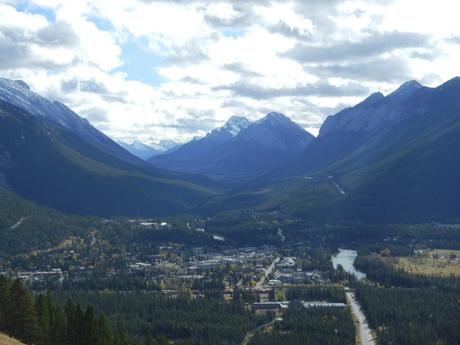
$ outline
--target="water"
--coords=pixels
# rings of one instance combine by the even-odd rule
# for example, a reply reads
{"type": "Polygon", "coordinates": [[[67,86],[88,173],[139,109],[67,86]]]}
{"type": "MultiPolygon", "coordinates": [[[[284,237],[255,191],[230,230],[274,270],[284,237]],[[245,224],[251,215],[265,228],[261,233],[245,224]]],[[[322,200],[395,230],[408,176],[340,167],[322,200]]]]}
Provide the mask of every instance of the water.
{"type": "Polygon", "coordinates": [[[339,249],[339,253],[331,257],[332,262],[335,269],[337,269],[337,266],[340,265],[343,267],[345,271],[356,276],[358,280],[366,278],[366,274],[356,269],[354,265],[357,255],[357,251],[353,250],[345,249],[339,249]]]}

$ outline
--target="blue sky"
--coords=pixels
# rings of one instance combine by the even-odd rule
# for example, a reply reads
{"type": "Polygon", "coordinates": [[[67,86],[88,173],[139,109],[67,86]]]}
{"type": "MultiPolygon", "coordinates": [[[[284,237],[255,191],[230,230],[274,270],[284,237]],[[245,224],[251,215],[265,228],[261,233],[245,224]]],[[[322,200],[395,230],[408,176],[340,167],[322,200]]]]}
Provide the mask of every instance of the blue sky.
{"type": "Polygon", "coordinates": [[[412,0],[302,0],[284,1],[278,0],[232,1],[126,0],[0,0],[0,76],[25,80],[36,92],[65,103],[115,139],[127,141],[139,140],[148,143],[171,139],[182,142],[205,133],[234,115],[243,115],[254,121],[271,111],[283,112],[315,135],[325,117],[359,101],[374,91],[389,93],[406,80],[415,79],[428,86],[434,86],[460,73],[460,27],[458,23],[459,1],[417,2],[417,12],[412,0]]]}
{"type": "Polygon", "coordinates": [[[157,86],[166,80],[156,73],[156,69],[164,64],[165,57],[157,54],[148,49],[148,41],[144,38],[138,38],[129,40],[120,45],[122,50],[121,59],[123,60],[123,64],[114,70],[117,71],[121,71],[126,73],[129,80],[137,80],[150,85],[157,86]]]}

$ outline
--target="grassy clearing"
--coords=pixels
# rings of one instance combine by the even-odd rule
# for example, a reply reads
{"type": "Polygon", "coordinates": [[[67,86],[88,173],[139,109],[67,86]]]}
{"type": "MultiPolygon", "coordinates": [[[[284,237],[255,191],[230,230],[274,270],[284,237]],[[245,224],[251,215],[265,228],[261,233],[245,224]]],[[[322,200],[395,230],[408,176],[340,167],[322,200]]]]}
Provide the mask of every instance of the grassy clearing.
{"type": "Polygon", "coordinates": [[[409,273],[413,274],[441,276],[445,277],[452,276],[460,277],[460,250],[449,250],[433,249],[435,250],[430,250],[418,252],[408,257],[401,257],[396,260],[395,265],[396,268],[401,269],[409,273]]]}
{"type": "Polygon", "coordinates": [[[25,344],[13,338],[11,338],[6,335],[5,334],[0,332],[0,345],[25,345],[25,344]]]}

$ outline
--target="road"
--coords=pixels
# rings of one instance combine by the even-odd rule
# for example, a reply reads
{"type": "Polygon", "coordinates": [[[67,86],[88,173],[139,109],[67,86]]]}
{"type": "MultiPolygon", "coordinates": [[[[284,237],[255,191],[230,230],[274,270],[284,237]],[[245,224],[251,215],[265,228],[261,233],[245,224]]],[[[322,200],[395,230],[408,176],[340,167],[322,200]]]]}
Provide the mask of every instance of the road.
{"type": "Polygon", "coordinates": [[[376,345],[376,342],[368,325],[367,320],[353,292],[349,291],[346,291],[347,302],[350,306],[353,315],[355,320],[357,321],[357,326],[356,324],[359,340],[359,345],[376,345]]]}
{"type": "Polygon", "coordinates": [[[11,230],[13,230],[17,228],[23,223],[26,218],[24,217],[20,219],[17,223],[10,227],[11,230]]]}
{"type": "Polygon", "coordinates": [[[276,257],[270,266],[264,270],[264,274],[259,280],[256,284],[256,288],[258,289],[262,288],[262,286],[267,278],[273,271],[275,267],[276,263],[278,263],[280,259],[279,257],[276,257]]]}
{"type": "Polygon", "coordinates": [[[245,336],[241,344],[242,345],[248,345],[255,334],[263,329],[268,327],[272,325],[276,322],[276,318],[271,321],[271,322],[264,324],[260,326],[255,329],[248,331],[248,332],[245,336]]]}

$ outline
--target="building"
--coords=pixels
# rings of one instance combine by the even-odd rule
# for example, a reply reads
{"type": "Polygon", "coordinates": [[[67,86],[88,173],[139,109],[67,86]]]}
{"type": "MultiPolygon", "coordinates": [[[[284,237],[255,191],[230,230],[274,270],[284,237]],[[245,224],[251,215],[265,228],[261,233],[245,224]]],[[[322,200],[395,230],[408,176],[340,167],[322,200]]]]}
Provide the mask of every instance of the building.
{"type": "Polygon", "coordinates": [[[275,315],[279,315],[283,312],[282,311],[288,308],[288,303],[290,302],[258,302],[252,304],[252,308],[255,313],[260,315],[261,314],[267,313],[271,312],[277,314],[275,315]]]}
{"type": "Polygon", "coordinates": [[[302,304],[305,308],[345,308],[346,306],[346,304],[342,303],[335,303],[316,301],[303,301],[302,304]]]}

